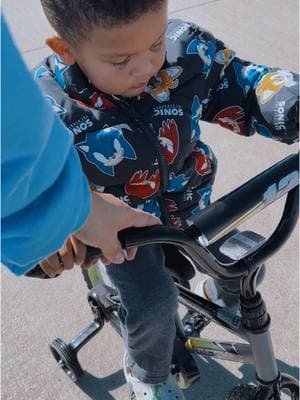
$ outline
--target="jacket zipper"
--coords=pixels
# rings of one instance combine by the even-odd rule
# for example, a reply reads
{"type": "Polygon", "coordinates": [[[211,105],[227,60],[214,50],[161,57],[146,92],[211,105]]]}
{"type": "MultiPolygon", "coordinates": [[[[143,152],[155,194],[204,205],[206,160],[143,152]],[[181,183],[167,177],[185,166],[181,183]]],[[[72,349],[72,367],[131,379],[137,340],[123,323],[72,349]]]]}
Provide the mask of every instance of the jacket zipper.
{"type": "Polygon", "coordinates": [[[158,200],[159,205],[162,215],[162,220],[165,224],[170,226],[171,222],[169,214],[165,206],[163,198],[163,194],[166,190],[168,185],[168,170],[166,166],[166,161],[161,149],[159,141],[155,138],[155,131],[151,123],[148,125],[140,120],[140,115],[135,112],[139,117],[139,119],[135,118],[136,123],[141,126],[140,130],[141,130],[143,134],[146,134],[148,138],[154,146],[158,160],[159,171],[161,179],[160,180],[160,189],[159,187],[160,192],[157,200],[158,200]]]}
{"type": "Polygon", "coordinates": [[[147,124],[143,121],[141,116],[133,107],[133,105],[129,106],[128,104],[124,102],[120,99],[113,96],[109,96],[115,104],[117,102],[120,107],[132,121],[140,132],[147,137],[147,138],[154,147],[156,155],[158,161],[158,165],[160,174],[160,182],[159,193],[157,198],[162,215],[162,219],[163,223],[170,226],[171,224],[171,220],[168,212],[166,209],[163,198],[163,194],[166,190],[168,185],[168,173],[167,164],[164,156],[159,142],[156,137],[155,131],[151,123],[147,124]]]}

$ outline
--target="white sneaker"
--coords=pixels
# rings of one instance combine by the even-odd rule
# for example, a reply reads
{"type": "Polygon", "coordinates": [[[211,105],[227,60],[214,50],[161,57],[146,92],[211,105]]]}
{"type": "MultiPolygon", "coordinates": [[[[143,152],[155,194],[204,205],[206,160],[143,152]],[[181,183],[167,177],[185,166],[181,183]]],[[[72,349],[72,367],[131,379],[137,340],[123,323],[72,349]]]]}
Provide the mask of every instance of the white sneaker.
{"type": "Polygon", "coordinates": [[[124,372],[126,380],[131,386],[130,400],[186,400],[183,392],[179,389],[171,375],[165,383],[151,384],[147,384],[142,382],[132,375],[131,371],[128,367],[124,367],[124,372]]]}

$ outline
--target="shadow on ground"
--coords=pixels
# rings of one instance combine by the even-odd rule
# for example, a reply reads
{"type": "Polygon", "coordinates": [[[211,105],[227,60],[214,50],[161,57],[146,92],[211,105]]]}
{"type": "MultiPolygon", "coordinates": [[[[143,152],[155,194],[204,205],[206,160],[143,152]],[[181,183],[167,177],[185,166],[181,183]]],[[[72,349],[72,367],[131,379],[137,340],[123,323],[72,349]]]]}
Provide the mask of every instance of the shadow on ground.
{"type": "MultiPolygon", "coordinates": [[[[251,365],[241,365],[238,369],[239,378],[233,374],[215,360],[206,358],[201,358],[198,363],[201,373],[201,379],[184,392],[187,400],[225,400],[227,393],[236,385],[244,383],[255,383],[255,368],[251,365]]],[[[125,384],[125,378],[122,370],[119,370],[114,373],[103,378],[96,377],[86,372],[84,374],[77,383],[77,386],[93,400],[116,400],[109,392],[125,384]]],[[[281,372],[291,375],[298,379],[299,375],[299,368],[295,366],[291,366],[278,359],[278,366],[281,372]]]]}
{"type": "MultiPolygon", "coordinates": [[[[186,394],[187,400],[199,400],[199,397],[207,400],[225,400],[228,393],[233,387],[242,384],[256,383],[256,377],[254,365],[241,365],[237,370],[237,376],[232,373],[216,361],[212,359],[204,359],[204,358],[199,361],[199,365],[201,373],[201,377],[198,383],[187,389],[186,394]]],[[[279,369],[281,373],[289,374],[298,379],[299,377],[299,367],[291,366],[277,359],[279,369]]]]}
{"type": "Polygon", "coordinates": [[[93,400],[116,400],[109,392],[125,384],[125,378],[122,370],[119,370],[114,373],[103,378],[99,378],[92,375],[85,371],[83,376],[79,380],[76,384],[80,389],[84,392],[93,400]]]}

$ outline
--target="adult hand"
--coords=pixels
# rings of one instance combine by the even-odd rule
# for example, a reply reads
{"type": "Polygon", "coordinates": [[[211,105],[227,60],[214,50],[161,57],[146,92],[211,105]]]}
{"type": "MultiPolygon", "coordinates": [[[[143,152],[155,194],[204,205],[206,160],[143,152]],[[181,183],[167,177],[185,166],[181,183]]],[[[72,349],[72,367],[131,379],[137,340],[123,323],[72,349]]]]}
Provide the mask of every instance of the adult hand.
{"type": "Polygon", "coordinates": [[[81,265],[84,261],[86,253],[86,245],[76,238],[71,236],[65,243],[63,247],[55,253],[45,259],[39,263],[44,272],[51,278],[61,274],[64,270],[68,270],[72,269],[76,265],[81,265]]]}
{"type": "Polygon", "coordinates": [[[101,260],[104,264],[115,263],[121,264],[125,259],[130,260],[134,258],[136,251],[133,247],[125,252],[122,248],[117,235],[120,230],[131,227],[143,227],[161,224],[160,220],[150,214],[137,209],[132,208],[122,201],[110,194],[92,192],[92,202],[90,214],[85,224],[75,235],[77,239],[90,246],[100,248],[103,254],[101,260]]]}

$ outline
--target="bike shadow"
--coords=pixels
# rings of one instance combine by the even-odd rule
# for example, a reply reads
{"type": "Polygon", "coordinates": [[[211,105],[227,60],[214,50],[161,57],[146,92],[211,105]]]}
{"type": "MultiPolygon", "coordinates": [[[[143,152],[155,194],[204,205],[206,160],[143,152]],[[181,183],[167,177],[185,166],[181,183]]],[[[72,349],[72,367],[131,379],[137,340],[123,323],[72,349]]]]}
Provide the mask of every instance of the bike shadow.
{"type": "MultiPolygon", "coordinates": [[[[188,389],[184,391],[187,400],[225,400],[227,393],[235,386],[241,384],[256,383],[255,369],[253,365],[237,364],[228,363],[228,367],[222,365],[217,361],[210,358],[198,357],[196,359],[199,366],[201,376],[198,382],[196,382],[188,389]],[[228,369],[231,365],[235,365],[234,373],[228,369]]],[[[119,400],[111,395],[109,392],[118,388],[126,384],[125,377],[121,369],[103,378],[96,377],[85,371],[83,376],[75,383],[91,400],[119,400]]],[[[286,373],[291,375],[298,379],[299,373],[299,368],[295,366],[291,366],[277,359],[279,369],[282,373],[286,373]]]]}
{"type": "MultiPolygon", "coordinates": [[[[197,361],[200,371],[201,376],[198,382],[193,385],[187,390],[185,392],[186,400],[225,400],[227,395],[233,387],[242,384],[256,383],[256,374],[254,366],[249,364],[239,364],[227,362],[228,367],[221,365],[218,361],[211,358],[197,357],[197,361]],[[232,367],[234,364],[234,372],[232,367]]],[[[293,376],[298,379],[299,375],[299,368],[295,366],[291,366],[280,360],[277,360],[278,366],[281,373],[285,373],[293,376]]]]}
{"type": "Polygon", "coordinates": [[[93,400],[117,400],[109,392],[122,386],[127,383],[126,382],[122,368],[112,374],[102,378],[97,377],[92,375],[86,371],[84,371],[84,375],[76,382],[76,385],[88,396],[93,400]]]}

